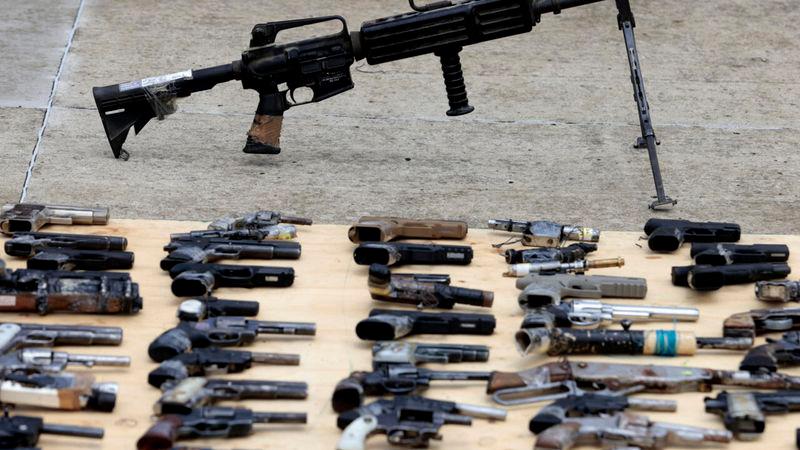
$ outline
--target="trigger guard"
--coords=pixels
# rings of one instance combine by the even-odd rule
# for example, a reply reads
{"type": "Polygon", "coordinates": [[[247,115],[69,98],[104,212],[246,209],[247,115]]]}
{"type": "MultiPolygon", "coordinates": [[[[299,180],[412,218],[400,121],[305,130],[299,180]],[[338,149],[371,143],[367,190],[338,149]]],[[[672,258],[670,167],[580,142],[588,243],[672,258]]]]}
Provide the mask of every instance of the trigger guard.
{"type": "Polygon", "coordinates": [[[292,107],[295,106],[299,106],[314,103],[316,99],[316,92],[311,87],[307,86],[298,86],[297,88],[289,89],[285,92],[285,96],[287,104],[292,107]],[[295,92],[301,89],[308,89],[313,94],[309,100],[304,102],[298,102],[295,98],[295,92]]]}

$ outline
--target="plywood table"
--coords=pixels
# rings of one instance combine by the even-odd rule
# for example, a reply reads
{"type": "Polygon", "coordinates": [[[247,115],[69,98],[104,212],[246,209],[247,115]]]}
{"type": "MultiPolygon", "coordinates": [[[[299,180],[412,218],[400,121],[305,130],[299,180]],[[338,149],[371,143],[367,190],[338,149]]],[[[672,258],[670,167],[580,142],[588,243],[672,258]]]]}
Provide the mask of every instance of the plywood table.
{"type": "MultiPolygon", "coordinates": [[[[353,331],[357,322],[366,316],[372,307],[385,307],[370,299],[366,288],[367,268],[354,264],[345,226],[316,225],[299,230],[304,253],[299,261],[241,261],[247,263],[295,267],[297,278],[293,287],[285,289],[220,289],[219,298],[254,299],[261,302],[260,320],[315,321],[319,329],[316,338],[285,338],[268,336],[249,349],[255,351],[297,353],[302,356],[300,367],[261,366],[230,378],[307,381],[311,388],[306,401],[246,401],[241,404],[254,410],[308,412],[308,425],[262,425],[254,436],[231,440],[187,441],[185,445],[221,448],[304,449],[333,449],[340,434],[329,402],[335,383],[353,371],[370,368],[371,344],[357,339],[353,331]]],[[[6,314],[3,319],[10,321],[115,326],[124,327],[125,337],[122,347],[65,347],[65,351],[130,355],[134,359],[130,369],[89,368],[100,380],[120,383],[118,403],[114,413],[80,412],[54,412],[20,409],[21,413],[40,414],[51,422],[104,427],[107,435],[100,441],[44,435],[39,443],[43,449],[129,449],[153,421],[152,407],[160,392],[146,383],[146,374],[157,365],[148,359],[146,348],[155,336],[176,324],[175,311],[180,301],[170,293],[170,277],[159,269],[159,261],[165,254],[162,249],[170,233],[205,228],[201,223],[165,221],[114,220],[107,227],[52,227],[46,230],[128,236],[130,250],[137,254],[133,278],[140,284],[145,308],[136,316],[99,316],[6,314]]],[[[646,300],[607,300],[619,303],[687,306],[701,308],[699,323],[677,323],[678,330],[695,330],[698,335],[719,336],[723,319],[732,313],[766,306],[755,299],[752,285],[728,287],[706,295],[670,285],[670,266],[689,264],[688,245],[673,255],[652,254],[638,233],[603,233],[597,258],[623,256],[627,262],[624,268],[597,270],[597,274],[646,277],[650,286],[646,300]]],[[[506,240],[507,234],[484,230],[471,230],[465,242],[473,246],[476,254],[470,266],[407,266],[397,271],[451,273],[454,285],[495,291],[496,333],[491,336],[418,336],[417,341],[489,345],[491,349],[490,362],[428,367],[436,369],[518,371],[547,361],[543,357],[521,358],[515,351],[512,337],[522,320],[513,279],[500,277],[506,263],[489,244],[506,240]]],[[[506,422],[475,421],[472,427],[447,426],[442,430],[444,442],[433,442],[433,448],[517,450],[533,448],[534,436],[527,430],[527,422],[540,406],[526,406],[512,409],[506,422]]],[[[730,449],[794,449],[795,428],[800,426],[800,414],[768,417],[767,431],[760,441],[731,443],[730,449]]],[[[579,358],[634,363],[656,363],[730,369],[737,368],[742,354],[708,351],[691,358],[597,357],[579,358]]],[[[700,426],[723,428],[719,417],[704,413],[702,393],[690,393],[670,397],[680,401],[678,414],[652,413],[654,419],[700,426]]],[[[492,405],[480,382],[438,383],[426,392],[428,397],[471,403],[492,405]]],[[[794,252],[800,252],[800,236],[744,236],[742,243],[787,243],[794,252]]],[[[384,437],[372,437],[367,447],[375,449],[389,448],[384,437]]],[[[5,258],[10,268],[23,268],[24,260],[5,258]]],[[[800,268],[799,253],[794,253],[790,264],[800,268]]],[[[460,311],[482,312],[468,306],[460,311]]],[[[672,324],[657,324],[650,327],[672,327],[672,324]]],[[[800,376],[800,369],[786,371],[800,376]]]]}

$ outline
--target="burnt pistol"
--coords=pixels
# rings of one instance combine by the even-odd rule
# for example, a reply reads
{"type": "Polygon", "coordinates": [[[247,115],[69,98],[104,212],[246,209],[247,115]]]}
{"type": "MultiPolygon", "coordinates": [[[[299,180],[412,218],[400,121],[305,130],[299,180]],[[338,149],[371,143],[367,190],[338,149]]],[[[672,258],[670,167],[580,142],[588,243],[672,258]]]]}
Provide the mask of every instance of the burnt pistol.
{"type": "Polygon", "coordinates": [[[207,295],[217,288],[226,287],[254,288],[259,287],[288,287],[293,284],[295,274],[293,269],[289,267],[276,267],[241,265],[232,265],[209,263],[205,264],[199,263],[181,263],[172,267],[169,272],[173,280],[171,289],[175,296],[202,296],[207,295]]]}
{"type": "Polygon", "coordinates": [[[488,221],[488,228],[491,229],[517,233],[521,233],[521,243],[526,246],[543,247],[559,247],[565,240],[591,242],[598,242],[600,237],[600,230],[593,228],[571,225],[565,225],[550,221],[515,221],[510,219],[504,220],[493,219],[488,221]]]}
{"type": "Polygon", "coordinates": [[[702,222],[693,222],[684,220],[658,219],[653,218],[647,221],[643,229],[648,238],[648,245],[651,250],[658,252],[674,252],[685,242],[713,243],[720,242],[737,242],[741,236],[741,229],[739,225],[734,223],[702,222]]]}
{"type": "Polygon", "coordinates": [[[394,266],[412,264],[437,265],[449,264],[454,265],[467,265],[471,263],[473,256],[473,249],[469,246],[442,245],[432,244],[417,244],[390,242],[363,242],[354,251],[354,259],[356,264],[363,265],[381,264],[387,266],[394,266]]]}
{"type": "Polygon", "coordinates": [[[15,271],[3,269],[4,263],[0,262],[0,312],[36,312],[43,315],[52,312],[65,312],[95,314],[136,314],[142,307],[142,299],[139,295],[139,285],[133,282],[128,273],[100,272],[41,271],[37,270],[21,269],[15,271]]]}
{"type": "Polygon", "coordinates": [[[369,269],[368,286],[372,299],[399,304],[407,304],[414,305],[421,309],[432,308],[451,309],[457,304],[461,304],[484,307],[492,307],[494,296],[493,292],[466,288],[454,287],[449,285],[449,277],[447,277],[448,284],[428,280],[436,277],[413,274],[393,274],[387,265],[372,264],[369,269]]]}
{"type": "Polygon", "coordinates": [[[39,251],[45,249],[63,249],[109,251],[124,251],[127,247],[127,239],[123,237],[91,235],[85,235],[58,233],[26,232],[17,232],[4,244],[5,252],[11,256],[26,258],[32,257],[39,251]]]}
{"type": "Polygon", "coordinates": [[[770,414],[786,413],[800,411],[800,391],[794,390],[784,390],[775,392],[730,392],[724,391],[718,394],[716,398],[705,397],[705,412],[722,416],[726,429],[734,433],[737,439],[744,440],[753,440],[759,437],[765,430],[765,415],[770,414]]]}
{"type": "Polygon", "coordinates": [[[618,267],[624,266],[624,258],[608,258],[610,259],[586,260],[581,260],[568,263],[563,263],[555,261],[546,262],[524,263],[509,265],[507,271],[502,274],[506,277],[523,277],[532,273],[543,274],[551,274],[573,273],[582,274],[591,269],[618,267]]]}
{"type": "Polygon", "coordinates": [[[225,259],[261,259],[265,260],[278,259],[299,259],[301,252],[301,245],[295,242],[283,241],[232,240],[217,238],[189,238],[187,239],[174,239],[163,249],[169,253],[160,263],[162,270],[168,271],[176,265],[183,263],[210,263],[225,259]]]}
{"type": "Polygon", "coordinates": [[[199,376],[219,374],[239,373],[251,368],[253,364],[291,365],[299,365],[300,357],[295,354],[268,353],[230,350],[211,347],[197,349],[189,353],[183,353],[163,362],[148,374],[148,383],[155,387],[159,387],[168,382],[177,382],[192,376],[199,376]]]}
{"type": "Polygon", "coordinates": [[[521,250],[507,249],[503,254],[508,264],[551,262],[569,263],[585,259],[588,254],[597,251],[597,245],[589,243],[580,242],[569,245],[565,247],[546,247],[526,249],[521,250]]]}
{"type": "Polygon", "coordinates": [[[781,281],[760,281],[756,283],[756,295],[759,300],[770,302],[800,302],[800,281],[795,281],[783,280],[781,281]]]}
{"type": "Polygon", "coordinates": [[[689,356],[693,355],[700,349],[746,350],[752,347],[753,339],[746,337],[696,337],[694,333],[671,330],[593,330],[558,328],[526,328],[518,331],[515,336],[517,349],[522,355],[535,353],[557,356],[580,354],[624,354],[628,355],[689,356]]]}
{"type": "Polygon", "coordinates": [[[164,392],[154,406],[155,415],[176,414],[188,414],[195,408],[209,406],[220,401],[255,399],[305,399],[308,394],[308,387],[307,383],[297,382],[257,380],[243,380],[209,379],[201,377],[191,377],[172,383],[166,383],[160,387],[164,392]]]}
{"type": "Polygon", "coordinates": [[[315,323],[262,321],[241,317],[229,316],[211,318],[196,322],[190,321],[181,321],[179,325],[159,335],[148,347],[148,353],[153,361],[161,362],[198,348],[238,346],[248,345],[254,342],[259,335],[284,335],[313,336],[317,333],[315,323]]]}
{"type": "Polygon", "coordinates": [[[440,344],[429,344],[393,341],[384,341],[373,344],[372,351],[374,368],[389,364],[408,364],[416,366],[425,363],[438,363],[442,364],[466,362],[486,362],[489,358],[489,347],[480,345],[440,344]]]}
{"type": "Polygon", "coordinates": [[[430,313],[414,311],[405,311],[374,309],[369,312],[369,317],[359,322],[356,327],[356,333],[361,340],[389,341],[407,336],[422,334],[455,334],[488,335],[492,334],[496,325],[496,321],[493,315],[479,314],[451,313],[430,313]]]}
{"type": "Polygon", "coordinates": [[[251,435],[255,430],[254,424],[304,424],[307,420],[306,413],[288,413],[256,412],[243,408],[211,407],[203,407],[192,410],[189,414],[171,414],[160,417],[137,442],[137,450],[154,450],[171,449],[178,440],[215,437],[239,437],[251,435]]]}
{"type": "Polygon", "coordinates": [[[111,412],[115,407],[118,389],[117,383],[96,383],[94,376],[86,372],[76,373],[67,372],[51,373],[43,373],[35,370],[4,373],[0,378],[0,403],[51,409],[75,411],[80,410],[90,410],[104,412],[111,412]]]}
{"type": "Polygon", "coordinates": [[[3,205],[0,209],[0,233],[11,234],[19,232],[36,232],[46,225],[50,224],[63,225],[104,225],[108,223],[109,217],[109,208],[88,208],[69,206],[42,205],[21,203],[3,205]]]}
{"type": "Polygon", "coordinates": [[[337,450],[364,450],[367,437],[378,434],[385,434],[390,444],[400,446],[415,448],[427,447],[431,439],[437,440],[441,439],[439,431],[443,425],[452,424],[470,426],[472,417],[493,420],[506,420],[506,411],[496,408],[437,400],[415,396],[401,396],[390,399],[381,399],[354,410],[343,412],[337,417],[337,426],[344,431],[337,445],[337,450]]]}
{"type": "Polygon", "coordinates": [[[772,262],[784,262],[788,261],[789,255],[789,249],[787,245],[771,244],[762,244],[746,245],[719,243],[702,243],[694,242],[691,247],[690,256],[695,259],[695,264],[702,265],[717,265],[746,264],[772,262]]]}
{"type": "Polygon", "coordinates": [[[40,435],[45,434],[96,439],[102,439],[105,431],[101,428],[46,423],[42,418],[29,416],[11,415],[6,411],[0,419],[0,448],[7,449],[18,449],[33,448],[37,445],[40,435]]]}
{"type": "Polygon", "coordinates": [[[89,271],[124,270],[129,270],[133,268],[134,260],[134,253],[122,251],[88,250],[66,249],[45,249],[39,251],[32,257],[27,260],[27,268],[35,270],[49,270],[72,271],[78,270],[89,271]]]}
{"type": "Polygon", "coordinates": [[[54,351],[44,348],[25,348],[11,353],[7,353],[0,356],[0,374],[21,373],[59,373],[71,365],[78,365],[91,368],[97,366],[128,367],[131,361],[129,357],[123,356],[76,354],[54,351]]]}
{"type": "Polygon", "coordinates": [[[796,331],[792,331],[784,334],[781,339],[776,339],[766,338],[767,343],[753,348],[747,353],[740,364],[739,369],[751,372],[776,372],[779,368],[786,367],[795,367],[800,365],[800,332],[796,331]]]}
{"type": "Polygon", "coordinates": [[[358,222],[352,225],[348,231],[348,236],[352,243],[369,242],[387,242],[396,239],[414,238],[419,239],[465,239],[468,229],[467,223],[462,221],[438,220],[417,220],[383,216],[362,216],[358,222]]]}
{"type": "Polygon", "coordinates": [[[752,283],[758,281],[784,278],[791,273],[790,267],[785,263],[754,263],[752,264],[737,264],[721,266],[702,265],[684,266],[678,266],[672,267],[672,282],[674,286],[688,287],[700,291],[710,291],[719,289],[724,286],[728,285],[752,283]]]}
{"type": "Polygon", "coordinates": [[[787,308],[785,309],[760,309],[734,314],[725,319],[723,326],[723,333],[726,336],[741,337],[751,337],[751,338],[772,332],[784,332],[794,330],[800,330],[800,308],[787,308]]]}

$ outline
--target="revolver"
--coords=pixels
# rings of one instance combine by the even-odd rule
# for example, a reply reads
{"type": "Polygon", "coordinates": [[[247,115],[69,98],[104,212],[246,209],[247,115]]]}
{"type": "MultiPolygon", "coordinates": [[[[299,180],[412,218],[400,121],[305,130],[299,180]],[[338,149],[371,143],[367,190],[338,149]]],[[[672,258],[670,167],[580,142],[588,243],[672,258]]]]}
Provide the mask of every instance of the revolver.
{"type": "Polygon", "coordinates": [[[598,242],[600,237],[600,230],[583,226],[565,225],[550,221],[529,221],[499,220],[496,219],[488,221],[488,228],[490,229],[510,232],[521,233],[521,243],[526,246],[543,247],[559,247],[561,243],[567,240],[589,242],[598,242]]]}
{"type": "Polygon", "coordinates": [[[759,300],[770,302],[800,302],[800,281],[795,281],[783,280],[781,281],[760,281],[756,283],[756,295],[759,300]]]}
{"type": "Polygon", "coordinates": [[[0,448],[7,449],[22,449],[35,447],[41,434],[46,434],[97,439],[102,439],[105,431],[101,428],[87,427],[46,423],[42,418],[29,416],[11,415],[6,411],[0,419],[0,448]]]}
{"type": "Polygon", "coordinates": [[[753,348],[747,353],[740,364],[739,369],[751,372],[775,372],[781,367],[795,367],[800,365],[800,332],[793,331],[783,334],[782,339],[776,339],[766,338],[767,343],[753,348]]]}
{"type": "Polygon", "coordinates": [[[609,304],[590,299],[577,299],[569,301],[563,301],[559,304],[554,304],[528,309],[526,302],[520,305],[525,312],[520,328],[551,328],[558,327],[592,329],[617,322],[664,321],[697,321],[699,317],[699,312],[696,308],[653,306],[638,306],[609,304]]]}
{"type": "Polygon", "coordinates": [[[87,208],[68,206],[41,205],[21,203],[19,204],[5,204],[0,209],[0,231],[4,234],[11,234],[19,232],[36,232],[46,225],[50,224],[67,225],[104,225],[108,223],[109,217],[109,208],[87,208]]]}
{"type": "Polygon", "coordinates": [[[337,450],[364,450],[366,438],[372,435],[385,434],[389,443],[393,445],[417,448],[428,447],[430,439],[441,440],[439,430],[445,424],[471,425],[471,418],[482,418],[492,420],[506,420],[506,411],[495,408],[437,400],[415,396],[402,396],[394,398],[378,400],[354,410],[343,412],[337,417],[337,426],[344,431],[337,445],[337,450]]]}
{"type": "Polygon", "coordinates": [[[231,231],[238,230],[255,230],[264,229],[281,224],[306,225],[312,225],[313,221],[307,218],[282,215],[280,212],[261,210],[253,212],[247,213],[240,216],[229,216],[213,221],[208,227],[209,230],[231,231]]]}
{"type": "Polygon", "coordinates": [[[130,365],[130,358],[125,356],[92,355],[84,354],[72,354],[64,352],[58,352],[43,348],[26,348],[13,352],[3,354],[0,358],[0,373],[5,374],[17,372],[22,373],[58,373],[64,370],[70,365],[81,365],[85,367],[103,366],[126,367],[130,365]]]}
{"type": "Polygon", "coordinates": [[[167,382],[177,382],[192,376],[201,376],[215,374],[222,374],[239,373],[251,368],[253,364],[292,365],[299,365],[300,356],[295,354],[268,353],[230,350],[213,347],[196,349],[189,353],[183,353],[163,362],[148,374],[148,383],[152,386],[159,388],[167,382]]]}
{"type": "Polygon", "coordinates": [[[316,334],[316,327],[315,323],[261,321],[249,319],[242,317],[216,317],[197,322],[189,321],[181,321],[179,325],[159,335],[148,347],[148,353],[152,360],[160,362],[170,359],[197,348],[237,346],[247,345],[253,343],[258,335],[270,334],[287,335],[312,336],[316,334]]]}
{"type": "Polygon", "coordinates": [[[78,326],[70,325],[55,325],[15,323],[0,323],[0,354],[6,354],[22,348],[33,347],[44,347],[58,345],[121,345],[123,334],[122,328],[117,327],[78,326]]]}
{"type": "Polygon", "coordinates": [[[546,429],[537,436],[534,450],[567,450],[580,445],[601,446],[605,448],[650,449],[662,449],[669,445],[678,446],[696,446],[706,443],[729,443],[732,438],[730,431],[696,427],[679,424],[652,421],[646,416],[620,412],[614,414],[591,417],[567,418],[560,424],[546,429]]]}
{"type": "Polygon", "coordinates": [[[308,384],[300,382],[248,380],[209,379],[201,377],[191,377],[172,383],[166,383],[160,387],[164,392],[154,406],[155,415],[176,414],[189,414],[193,409],[210,405],[219,401],[254,399],[306,399],[308,392],[308,384]]]}
{"type": "Polygon", "coordinates": [[[594,276],[563,274],[532,274],[516,281],[516,287],[522,290],[517,299],[524,310],[559,303],[566,297],[591,298],[614,297],[640,299],[645,297],[647,292],[647,281],[643,278],[638,278],[594,275],[594,276]]]}
{"type": "Polygon", "coordinates": [[[0,312],[36,312],[43,315],[52,312],[63,312],[105,314],[128,314],[137,313],[142,307],[142,299],[139,295],[139,287],[137,283],[132,282],[130,275],[126,273],[95,272],[44,271],[20,269],[15,271],[3,269],[3,264],[0,260],[0,305],[0,312]]]}
{"type": "Polygon", "coordinates": [[[702,222],[693,222],[684,220],[658,219],[653,218],[647,221],[643,229],[648,238],[648,245],[651,250],[658,252],[674,252],[685,242],[713,243],[718,242],[735,242],[739,240],[741,235],[741,229],[739,225],[734,223],[702,222]]]}
{"type": "Polygon", "coordinates": [[[765,415],[770,414],[795,412],[800,411],[800,391],[794,390],[783,390],[775,392],[730,392],[724,391],[718,394],[716,398],[706,397],[704,401],[706,412],[722,416],[726,429],[730,430],[739,440],[753,440],[759,437],[765,430],[765,415]]]}
{"type": "Polygon", "coordinates": [[[415,305],[420,309],[431,308],[452,309],[456,303],[484,307],[492,307],[494,296],[493,292],[449,286],[449,275],[444,283],[435,280],[435,276],[412,274],[392,274],[388,266],[377,264],[372,264],[369,269],[368,286],[372,299],[399,304],[408,304],[415,305]]]}
{"type": "Polygon", "coordinates": [[[214,289],[221,287],[239,287],[243,288],[266,287],[288,287],[293,284],[295,275],[293,267],[276,267],[241,265],[230,265],[210,263],[182,263],[174,266],[168,271],[173,280],[171,288],[174,295],[179,296],[202,296],[210,294],[214,289]]]}
{"type": "Polygon", "coordinates": [[[419,239],[463,239],[467,236],[468,227],[467,223],[462,221],[436,220],[417,220],[380,216],[363,216],[348,229],[348,236],[351,242],[355,243],[366,242],[387,242],[396,239],[414,238],[419,239]]]}
{"type": "Polygon", "coordinates": [[[176,265],[183,263],[210,263],[225,259],[261,259],[265,260],[278,259],[299,259],[301,252],[301,247],[299,243],[287,241],[277,241],[233,240],[217,238],[184,238],[180,239],[174,239],[163,249],[169,253],[160,263],[162,270],[168,271],[176,265]]]}
{"type": "Polygon", "coordinates": [[[332,398],[332,406],[335,412],[341,412],[356,408],[362,404],[365,396],[379,396],[388,394],[397,395],[408,395],[427,388],[432,381],[483,381],[490,380],[491,372],[469,371],[439,371],[421,368],[408,364],[385,364],[374,368],[373,372],[359,371],[353,372],[346,378],[337,383],[332,398]]]}
{"type": "Polygon", "coordinates": [[[368,318],[359,322],[356,327],[356,335],[363,340],[388,341],[407,336],[422,334],[455,334],[488,335],[492,334],[496,325],[496,320],[493,315],[479,314],[453,313],[432,313],[413,311],[404,311],[377,309],[371,309],[368,318]]]}
{"type": "Polygon", "coordinates": [[[160,417],[137,442],[137,450],[154,450],[171,449],[176,441],[186,439],[218,437],[238,437],[247,436],[253,433],[255,424],[277,423],[284,424],[304,424],[307,420],[306,413],[288,413],[256,412],[243,408],[211,407],[203,407],[192,410],[189,414],[171,414],[160,417]]]}
{"type": "Polygon", "coordinates": [[[49,373],[42,373],[36,370],[28,370],[20,372],[11,372],[0,375],[0,402],[26,406],[72,411],[83,410],[90,410],[104,412],[112,412],[115,406],[118,388],[116,383],[97,383],[92,375],[88,373],[73,373],[69,372],[49,373]]]}
{"type": "Polygon", "coordinates": [[[25,258],[31,257],[39,251],[45,249],[65,249],[107,251],[124,251],[127,247],[127,239],[123,237],[90,235],[84,235],[57,233],[27,232],[16,232],[4,245],[5,251],[8,255],[25,258]]]}

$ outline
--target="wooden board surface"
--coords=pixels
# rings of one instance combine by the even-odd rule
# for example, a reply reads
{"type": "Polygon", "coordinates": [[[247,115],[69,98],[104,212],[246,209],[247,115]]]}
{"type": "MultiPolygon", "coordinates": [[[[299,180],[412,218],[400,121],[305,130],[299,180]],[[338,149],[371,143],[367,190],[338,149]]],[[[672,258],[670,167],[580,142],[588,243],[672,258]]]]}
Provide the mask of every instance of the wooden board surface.
{"type": "MultiPolygon", "coordinates": [[[[369,369],[371,344],[357,339],[353,328],[373,307],[385,307],[371,300],[366,288],[367,267],[355,265],[352,258],[353,245],[347,239],[345,226],[317,225],[300,229],[303,257],[297,261],[241,261],[245,263],[294,267],[298,276],[293,287],[286,289],[222,289],[217,292],[219,298],[260,300],[262,320],[315,321],[319,329],[316,338],[265,338],[249,349],[255,351],[298,353],[302,358],[300,367],[262,366],[230,378],[305,381],[310,384],[310,395],[306,401],[248,401],[241,404],[256,410],[308,412],[307,426],[263,426],[251,437],[228,440],[186,441],[186,445],[207,445],[216,448],[333,449],[339,436],[329,399],[335,383],[353,371],[369,369]]],[[[21,409],[20,413],[40,414],[51,422],[105,427],[106,437],[99,441],[44,435],[39,443],[43,449],[129,449],[152,422],[152,407],[160,392],[146,383],[146,374],[156,366],[147,356],[146,347],[158,334],[176,324],[175,312],[180,300],[171,295],[169,276],[157,267],[170,233],[204,228],[204,224],[189,222],[114,220],[106,227],[51,227],[46,230],[128,236],[130,250],[137,254],[133,279],[140,284],[145,307],[137,316],[99,316],[4,314],[5,321],[117,326],[124,327],[125,337],[122,347],[63,347],[65,351],[131,355],[134,364],[128,369],[92,369],[100,380],[121,383],[117,407],[112,414],[89,412],[49,412],[21,409]]],[[[679,330],[696,331],[698,335],[720,336],[722,320],[732,313],[768,306],[755,300],[752,285],[727,287],[714,293],[702,294],[670,285],[670,266],[689,264],[688,245],[673,255],[652,254],[637,233],[604,232],[596,258],[623,256],[627,262],[624,268],[593,271],[597,274],[647,277],[650,290],[646,300],[605,300],[614,303],[693,306],[701,309],[700,322],[676,324],[679,330]]],[[[407,266],[397,271],[451,273],[454,285],[495,291],[493,312],[499,325],[493,336],[417,337],[416,341],[490,345],[492,354],[489,362],[427,367],[436,369],[475,370],[521,370],[547,361],[541,357],[521,358],[515,351],[512,337],[522,320],[513,279],[500,277],[506,265],[489,244],[506,240],[507,234],[484,230],[471,230],[465,243],[474,246],[475,258],[470,266],[407,266]]],[[[512,409],[506,422],[475,421],[472,427],[444,426],[444,442],[434,442],[431,448],[488,449],[530,449],[535,437],[527,431],[527,422],[540,406],[526,406],[512,409]]],[[[732,442],[730,449],[794,449],[795,427],[800,426],[800,415],[769,416],[766,433],[759,442],[732,442]]],[[[690,358],[588,357],[574,359],[593,359],[635,363],[652,363],[736,369],[742,354],[709,351],[690,358]]],[[[701,393],[690,393],[670,397],[680,401],[678,414],[652,413],[654,419],[700,426],[723,428],[719,417],[704,413],[701,393]]],[[[482,383],[439,383],[426,392],[432,398],[491,405],[482,383]]],[[[792,251],[800,252],[800,236],[744,236],[742,243],[788,243],[792,251]]],[[[383,437],[370,438],[368,449],[390,448],[383,437]]],[[[23,260],[6,257],[9,268],[24,268],[23,260]]],[[[790,263],[800,268],[800,259],[795,252],[790,263]]],[[[485,312],[466,307],[459,311],[485,312]]],[[[800,369],[786,371],[800,376],[800,369]]],[[[673,324],[659,324],[670,329],[673,324]]]]}

